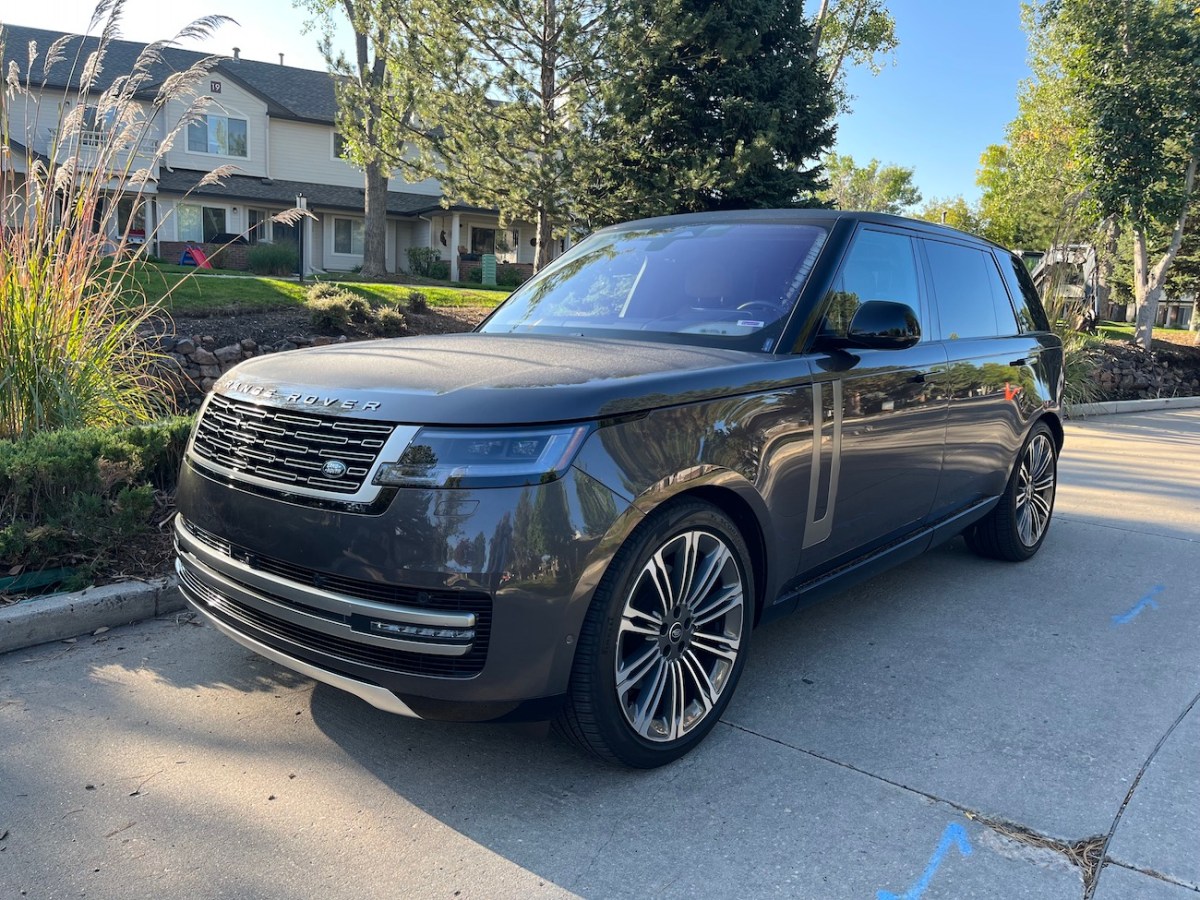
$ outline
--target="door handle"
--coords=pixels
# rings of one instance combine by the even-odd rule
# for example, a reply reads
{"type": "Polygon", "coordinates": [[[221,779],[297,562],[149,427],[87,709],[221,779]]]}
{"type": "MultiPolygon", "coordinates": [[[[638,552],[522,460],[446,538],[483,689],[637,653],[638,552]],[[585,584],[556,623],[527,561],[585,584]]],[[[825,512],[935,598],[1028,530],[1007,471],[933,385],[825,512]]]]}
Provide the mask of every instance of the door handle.
{"type": "Polygon", "coordinates": [[[1028,357],[1022,357],[1009,362],[1008,365],[1012,367],[1020,367],[1025,365],[1029,363],[1030,361],[1028,357]]]}
{"type": "Polygon", "coordinates": [[[925,373],[917,373],[909,378],[908,382],[912,384],[924,384],[928,383],[932,380],[931,376],[925,373]]]}

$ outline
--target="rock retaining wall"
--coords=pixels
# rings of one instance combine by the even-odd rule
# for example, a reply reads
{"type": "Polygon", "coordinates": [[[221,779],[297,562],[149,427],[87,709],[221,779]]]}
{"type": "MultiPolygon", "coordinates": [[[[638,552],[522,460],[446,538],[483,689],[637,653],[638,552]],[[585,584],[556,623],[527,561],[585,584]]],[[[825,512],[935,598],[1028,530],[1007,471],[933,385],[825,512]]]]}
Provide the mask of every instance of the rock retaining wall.
{"type": "Polygon", "coordinates": [[[164,375],[175,387],[177,399],[189,408],[195,408],[212,388],[222,374],[241,362],[256,356],[308,347],[348,342],[348,337],[313,336],[295,335],[274,343],[261,343],[249,338],[220,347],[211,335],[183,337],[167,335],[153,338],[155,349],[164,354],[164,375]]]}
{"type": "Polygon", "coordinates": [[[1200,396],[1200,354],[1190,353],[1182,349],[1178,351],[1156,350],[1152,353],[1130,346],[1110,342],[1106,345],[1104,355],[1100,357],[1093,377],[1107,400],[1147,399],[1182,396],[1200,396]]]}

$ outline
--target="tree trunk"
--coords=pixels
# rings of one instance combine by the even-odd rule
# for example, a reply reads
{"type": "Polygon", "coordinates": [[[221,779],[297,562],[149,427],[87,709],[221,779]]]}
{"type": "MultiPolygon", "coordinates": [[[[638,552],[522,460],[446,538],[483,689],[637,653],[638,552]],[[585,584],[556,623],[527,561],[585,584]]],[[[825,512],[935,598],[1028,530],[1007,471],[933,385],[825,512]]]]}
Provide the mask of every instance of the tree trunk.
{"type": "Polygon", "coordinates": [[[365,176],[364,205],[365,218],[364,225],[364,252],[361,274],[367,277],[376,278],[386,275],[386,234],[387,174],[379,160],[367,165],[364,170],[365,176]]]}
{"type": "Polygon", "coordinates": [[[552,246],[553,223],[545,209],[538,209],[536,225],[536,247],[534,269],[538,271],[552,260],[552,246]]]}
{"type": "Polygon", "coordinates": [[[1108,308],[1112,294],[1112,278],[1118,251],[1119,225],[1115,216],[1109,216],[1103,223],[1103,239],[1098,253],[1097,268],[1096,301],[1098,319],[1107,318],[1108,308]]]}
{"type": "Polygon", "coordinates": [[[1152,348],[1153,328],[1167,273],[1179,251],[1188,219],[1188,214],[1200,157],[1193,154],[1186,170],[1182,203],[1167,250],[1151,271],[1148,267],[1145,235],[1143,230],[1135,230],[1134,264],[1138,303],[1137,327],[1135,333],[1135,340],[1148,350],[1152,348]]]}
{"type": "MultiPolygon", "coordinates": [[[[1133,251],[1133,272],[1134,302],[1130,307],[1135,315],[1131,317],[1127,315],[1127,321],[1137,322],[1134,341],[1142,344],[1147,350],[1151,348],[1149,339],[1143,341],[1142,334],[1148,298],[1148,254],[1145,230],[1143,226],[1137,224],[1133,229],[1134,242],[1133,251]]],[[[1150,312],[1149,320],[1151,330],[1153,325],[1153,316],[1156,312],[1156,308],[1150,312]]],[[[1157,306],[1157,295],[1153,299],[1157,306]]]]}

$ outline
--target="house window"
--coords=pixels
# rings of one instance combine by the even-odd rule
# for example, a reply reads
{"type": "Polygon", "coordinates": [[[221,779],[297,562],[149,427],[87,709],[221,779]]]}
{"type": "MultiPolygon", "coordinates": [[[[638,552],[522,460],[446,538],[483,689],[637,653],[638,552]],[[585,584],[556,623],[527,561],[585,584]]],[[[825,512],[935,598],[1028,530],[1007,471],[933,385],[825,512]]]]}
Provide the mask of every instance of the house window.
{"type": "Polygon", "coordinates": [[[248,154],[247,131],[247,120],[211,114],[200,116],[197,121],[190,123],[188,127],[188,152],[247,158],[248,154]]]}
{"type": "Polygon", "coordinates": [[[145,201],[138,201],[136,197],[125,196],[118,199],[117,210],[117,228],[123,236],[128,230],[128,236],[131,242],[136,243],[144,242],[146,235],[145,201]]]}
{"type": "Polygon", "coordinates": [[[246,236],[248,243],[253,244],[271,241],[271,214],[265,209],[248,209],[248,228],[246,236]]]}
{"type": "Polygon", "coordinates": [[[334,131],[332,137],[332,141],[333,157],[336,159],[349,160],[348,149],[346,140],[341,133],[334,131]]]}
{"type": "Polygon", "coordinates": [[[334,253],[345,255],[362,255],[364,251],[364,228],[362,219],[335,218],[333,222],[333,249],[334,253]]]}
{"type": "Polygon", "coordinates": [[[194,242],[210,242],[216,236],[227,232],[226,217],[226,209],[217,207],[204,207],[188,204],[180,204],[176,210],[179,240],[194,242]]]}
{"type": "Polygon", "coordinates": [[[470,251],[473,254],[493,254],[495,250],[496,229],[472,227],[470,251]]]}

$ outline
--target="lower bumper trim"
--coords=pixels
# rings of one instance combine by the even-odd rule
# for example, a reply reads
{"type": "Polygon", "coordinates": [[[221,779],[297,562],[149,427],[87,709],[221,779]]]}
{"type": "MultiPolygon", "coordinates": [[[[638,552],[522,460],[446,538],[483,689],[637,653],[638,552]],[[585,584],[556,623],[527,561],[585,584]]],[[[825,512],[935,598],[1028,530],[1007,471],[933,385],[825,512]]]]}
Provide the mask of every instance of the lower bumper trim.
{"type": "Polygon", "coordinates": [[[387,712],[414,718],[422,717],[390,691],[384,688],[334,673],[289,656],[234,629],[207,613],[203,606],[187,597],[189,605],[222,633],[252,651],[278,664],[311,678],[355,695],[377,708],[387,712]]]}

